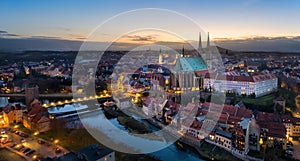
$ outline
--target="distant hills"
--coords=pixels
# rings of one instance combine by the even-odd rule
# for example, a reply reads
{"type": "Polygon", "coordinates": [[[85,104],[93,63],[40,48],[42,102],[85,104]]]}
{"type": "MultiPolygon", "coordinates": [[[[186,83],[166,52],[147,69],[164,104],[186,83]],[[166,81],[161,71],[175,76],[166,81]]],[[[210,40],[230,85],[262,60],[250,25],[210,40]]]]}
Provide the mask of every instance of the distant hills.
{"type": "MultiPolygon", "coordinates": [[[[215,42],[216,45],[233,51],[244,51],[255,52],[259,51],[272,52],[300,52],[300,37],[289,37],[291,38],[286,37],[268,38],[261,37],[257,38],[238,40],[219,40],[215,42]]],[[[3,38],[0,37],[0,51],[14,51],[35,50],[39,50],[46,51],[44,50],[55,51],[78,51],[82,45],[83,41],[57,39],[55,38],[3,38]]],[[[90,46],[92,50],[103,48],[109,43],[107,42],[91,42],[90,46]]],[[[114,49],[118,50],[119,46],[121,50],[127,50],[123,48],[134,44],[116,43],[114,49]]],[[[182,43],[171,42],[159,43],[162,44],[168,44],[173,46],[178,46],[178,48],[182,48],[182,43]]],[[[190,43],[198,44],[194,41],[190,43]]]]}

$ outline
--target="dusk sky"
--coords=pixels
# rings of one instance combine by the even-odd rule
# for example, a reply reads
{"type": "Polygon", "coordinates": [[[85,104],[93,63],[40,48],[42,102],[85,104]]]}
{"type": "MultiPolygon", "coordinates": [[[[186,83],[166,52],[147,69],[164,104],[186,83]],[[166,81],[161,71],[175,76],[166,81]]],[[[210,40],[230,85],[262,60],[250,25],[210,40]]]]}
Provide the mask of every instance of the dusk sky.
{"type": "MultiPolygon", "coordinates": [[[[240,39],[251,40],[259,38],[262,39],[280,39],[295,40],[298,44],[300,33],[300,22],[299,18],[300,12],[300,1],[294,0],[260,0],[200,1],[158,1],[154,0],[150,1],[91,1],[77,0],[69,1],[53,0],[37,1],[29,0],[25,1],[7,0],[2,0],[0,7],[0,39],[20,39],[28,38],[76,40],[84,40],[93,29],[106,20],[111,17],[126,11],[143,8],[160,8],[172,10],[188,16],[197,22],[204,31],[209,31],[212,38],[216,41],[221,40],[225,40],[233,42],[240,41],[240,39]]],[[[111,33],[105,34],[114,34],[114,32],[119,26],[114,26],[117,28],[111,28],[111,33]]],[[[110,41],[106,38],[98,38],[99,42],[106,41],[110,41]]],[[[192,40],[197,40],[198,36],[195,36],[192,40]]]]}

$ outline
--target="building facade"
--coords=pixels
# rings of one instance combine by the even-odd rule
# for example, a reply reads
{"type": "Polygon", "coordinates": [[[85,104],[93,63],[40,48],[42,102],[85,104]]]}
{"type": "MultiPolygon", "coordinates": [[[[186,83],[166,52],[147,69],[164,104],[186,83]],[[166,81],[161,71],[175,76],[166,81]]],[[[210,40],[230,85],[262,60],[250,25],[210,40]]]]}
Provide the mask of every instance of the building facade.
{"type": "Polygon", "coordinates": [[[225,76],[221,74],[209,74],[207,73],[204,78],[204,88],[207,89],[212,89],[219,92],[224,92],[235,93],[241,95],[253,95],[253,94],[257,97],[265,95],[273,92],[277,90],[278,82],[278,78],[275,76],[271,74],[264,74],[262,73],[250,75],[246,76],[247,75],[239,75],[235,76],[231,75],[227,75],[225,76]]]}

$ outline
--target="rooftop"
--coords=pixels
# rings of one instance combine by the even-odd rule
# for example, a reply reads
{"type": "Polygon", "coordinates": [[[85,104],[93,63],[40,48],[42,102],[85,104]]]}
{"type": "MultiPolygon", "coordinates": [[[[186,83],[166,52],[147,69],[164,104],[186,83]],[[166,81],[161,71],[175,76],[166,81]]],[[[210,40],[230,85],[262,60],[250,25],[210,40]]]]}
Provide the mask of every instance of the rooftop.
{"type": "Polygon", "coordinates": [[[207,66],[204,61],[201,57],[182,57],[178,58],[175,66],[175,70],[178,71],[194,71],[207,70],[207,66]]]}
{"type": "Polygon", "coordinates": [[[107,148],[94,144],[93,144],[86,147],[75,152],[71,152],[59,157],[51,158],[47,158],[42,161],[84,161],[95,161],[100,159],[109,154],[113,152],[113,150],[107,148]]]}

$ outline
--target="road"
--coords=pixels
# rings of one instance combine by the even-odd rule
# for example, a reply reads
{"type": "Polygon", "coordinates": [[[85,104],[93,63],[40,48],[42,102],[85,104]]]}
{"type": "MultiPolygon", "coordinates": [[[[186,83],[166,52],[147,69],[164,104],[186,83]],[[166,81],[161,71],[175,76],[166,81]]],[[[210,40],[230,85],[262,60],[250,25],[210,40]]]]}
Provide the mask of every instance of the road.
{"type": "Polygon", "coordinates": [[[292,141],[294,148],[294,152],[293,150],[294,154],[293,157],[299,160],[300,158],[300,141],[296,140],[298,141],[292,141]]]}

